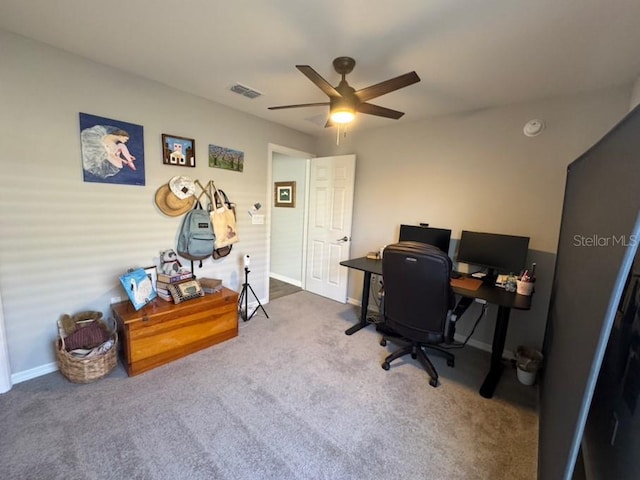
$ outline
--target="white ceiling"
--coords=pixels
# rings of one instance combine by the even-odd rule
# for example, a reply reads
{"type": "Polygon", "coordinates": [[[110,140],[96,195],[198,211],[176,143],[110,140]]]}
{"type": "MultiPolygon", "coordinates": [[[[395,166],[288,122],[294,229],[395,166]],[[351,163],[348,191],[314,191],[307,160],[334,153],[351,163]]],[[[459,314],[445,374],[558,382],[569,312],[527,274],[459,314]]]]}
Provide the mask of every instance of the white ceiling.
{"type": "Polygon", "coordinates": [[[640,0],[230,0],[0,0],[0,27],[91,59],[313,135],[323,134],[328,106],[270,111],[269,106],[327,101],[325,95],[294,67],[298,64],[309,65],[334,86],[341,80],[330,63],[337,56],[351,56],[358,62],[347,80],[356,90],[414,70],[421,76],[421,82],[372,100],[375,104],[407,113],[399,121],[358,114],[353,128],[360,129],[383,126],[396,122],[410,122],[433,116],[494,107],[633,83],[640,75],[640,0]],[[228,91],[237,82],[261,92],[263,96],[252,100],[228,91]]]}

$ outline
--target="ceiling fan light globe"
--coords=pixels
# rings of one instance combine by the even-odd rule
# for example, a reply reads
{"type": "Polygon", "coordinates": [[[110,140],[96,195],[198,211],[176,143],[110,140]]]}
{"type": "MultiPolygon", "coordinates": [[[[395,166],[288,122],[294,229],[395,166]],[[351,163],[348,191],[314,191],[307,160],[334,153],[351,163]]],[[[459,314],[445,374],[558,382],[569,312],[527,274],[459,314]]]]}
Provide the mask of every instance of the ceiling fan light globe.
{"type": "Polygon", "coordinates": [[[349,123],[353,121],[355,117],[355,113],[353,109],[345,108],[340,108],[332,111],[330,117],[332,122],[339,124],[344,124],[349,123]]]}

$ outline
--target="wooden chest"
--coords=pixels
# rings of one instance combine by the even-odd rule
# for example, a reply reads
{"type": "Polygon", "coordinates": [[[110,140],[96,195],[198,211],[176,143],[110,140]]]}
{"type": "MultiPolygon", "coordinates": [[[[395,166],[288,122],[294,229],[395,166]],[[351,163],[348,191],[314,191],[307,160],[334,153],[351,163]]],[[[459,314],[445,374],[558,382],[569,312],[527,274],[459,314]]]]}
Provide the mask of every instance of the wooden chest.
{"type": "Polygon", "coordinates": [[[112,304],[112,310],[118,325],[120,338],[123,349],[123,359],[128,375],[133,376],[187,355],[237,336],[238,332],[238,293],[224,287],[221,291],[177,304],[170,303],[158,298],[137,312],[129,301],[112,304]]]}

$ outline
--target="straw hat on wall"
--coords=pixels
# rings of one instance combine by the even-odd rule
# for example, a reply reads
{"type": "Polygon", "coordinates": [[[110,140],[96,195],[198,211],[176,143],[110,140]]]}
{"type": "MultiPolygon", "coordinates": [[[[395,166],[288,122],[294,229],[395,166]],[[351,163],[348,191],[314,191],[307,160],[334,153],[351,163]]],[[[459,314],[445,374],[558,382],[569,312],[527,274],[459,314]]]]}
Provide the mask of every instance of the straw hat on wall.
{"type": "Polygon", "coordinates": [[[168,183],[158,189],[155,195],[155,202],[159,209],[165,214],[169,216],[179,216],[189,211],[193,206],[195,199],[192,195],[181,199],[176,196],[172,191],[168,183]]]}

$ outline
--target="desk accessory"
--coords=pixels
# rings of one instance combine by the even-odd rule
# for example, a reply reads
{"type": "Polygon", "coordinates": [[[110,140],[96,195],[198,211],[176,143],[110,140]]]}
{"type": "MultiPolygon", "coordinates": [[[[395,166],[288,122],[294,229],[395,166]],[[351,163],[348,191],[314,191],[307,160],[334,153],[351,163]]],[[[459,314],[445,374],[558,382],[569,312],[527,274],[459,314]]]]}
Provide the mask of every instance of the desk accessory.
{"type": "Polygon", "coordinates": [[[521,295],[530,296],[532,295],[535,283],[533,282],[524,281],[520,280],[517,280],[517,291],[516,289],[517,294],[521,295]]]}
{"type": "Polygon", "coordinates": [[[474,291],[478,289],[483,284],[482,280],[477,279],[468,277],[462,277],[457,279],[453,278],[450,279],[450,284],[454,287],[462,288],[468,290],[474,291]]]}
{"type": "Polygon", "coordinates": [[[517,279],[513,273],[510,273],[506,280],[504,285],[505,291],[510,292],[515,292],[517,289],[517,279]]]}
{"type": "Polygon", "coordinates": [[[536,278],[535,273],[536,265],[535,261],[532,265],[530,270],[525,270],[521,276],[517,281],[517,293],[521,295],[530,296],[532,295],[534,288],[536,278]]]}

